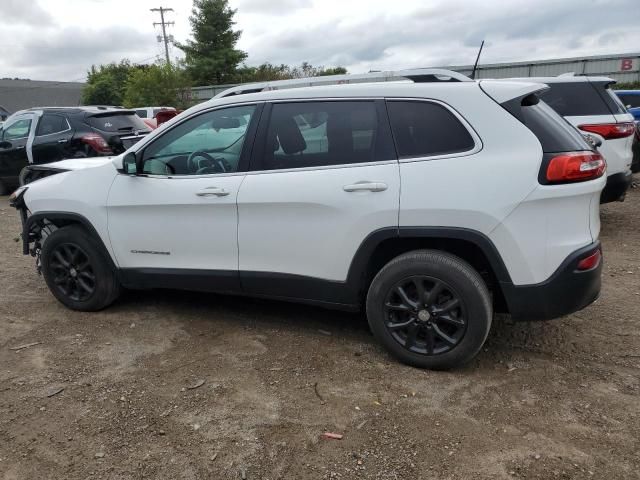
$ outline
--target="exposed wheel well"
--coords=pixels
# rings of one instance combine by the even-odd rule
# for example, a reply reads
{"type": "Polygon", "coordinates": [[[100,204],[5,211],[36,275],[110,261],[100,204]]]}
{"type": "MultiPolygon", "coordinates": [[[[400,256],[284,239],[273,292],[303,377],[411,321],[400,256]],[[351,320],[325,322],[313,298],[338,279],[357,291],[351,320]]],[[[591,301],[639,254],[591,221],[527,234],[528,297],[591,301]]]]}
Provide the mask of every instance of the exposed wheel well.
{"type": "Polygon", "coordinates": [[[507,312],[507,304],[495,271],[489,259],[480,247],[473,242],[461,239],[424,237],[410,238],[395,237],[382,241],[375,249],[372,254],[363,278],[363,300],[374,277],[384,265],[397,256],[410,251],[428,249],[443,251],[457,256],[469,263],[475,270],[479,272],[492,294],[494,311],[507,312]]]}
{"type": "Polygon", "coordinates": [[[69,226],[77,226],[83,229],[90,237],[94,239],[102,250],[112,267],[116,270],[116,266],[102,239],[93,226],[86,218],[80,215],[76,214],[61,212],[62,213],[53,212],[47,213],[36,214],[29,218],[28,227],[27,225],[28,232],[23,233],[29,238],[29,242],[34,241],[38,243],[43,242],[47,235],[54,230],[69,226]]]}

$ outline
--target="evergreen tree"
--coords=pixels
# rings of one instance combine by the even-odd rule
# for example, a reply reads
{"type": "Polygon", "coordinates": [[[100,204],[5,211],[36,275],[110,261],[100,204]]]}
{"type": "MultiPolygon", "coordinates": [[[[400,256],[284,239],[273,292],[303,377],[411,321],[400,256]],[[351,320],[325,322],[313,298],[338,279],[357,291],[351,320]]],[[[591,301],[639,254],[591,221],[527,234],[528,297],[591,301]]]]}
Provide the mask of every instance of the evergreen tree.
{"type": "Polygon", "coordinates": [[[234,48],[242,32],[233,30],[235,10],[231,9],[228,4],[228,0],[195,0],[190,21],[193,32],[193,40],[189,40],[184,44],[177,45],[185,54],[185,66],[193,84],[200,86],[206,85],[230,83],[236,80],[236,72],[238,65],[246,59],[248,53],[234,48]]]}

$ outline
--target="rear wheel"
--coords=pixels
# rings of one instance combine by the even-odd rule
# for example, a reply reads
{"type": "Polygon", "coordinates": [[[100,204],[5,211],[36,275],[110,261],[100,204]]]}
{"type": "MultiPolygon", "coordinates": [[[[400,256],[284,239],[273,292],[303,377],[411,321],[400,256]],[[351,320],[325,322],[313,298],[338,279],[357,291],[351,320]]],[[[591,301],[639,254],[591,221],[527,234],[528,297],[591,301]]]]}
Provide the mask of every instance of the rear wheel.
{"type": "Polygon", "coordinates": [[[491,325],[492,313],[490,294],[480,275],[468,263],[457,257],[444,252],[423,250],[411,252],[396,257],[381,269],[372,282],[367,297],[366,307],[368,320],[375,337],[400,361],[417,367],[435,369],[446,369],[461,365],[472,359],[480,350],[486,339],[491,325]]]}
{"type": "Polygon", "coordinates": [[[84,229],[78,226],[68,226],[56,230],[47,237],[43,246],[40,259],[45,280],[51,292],[62,304],[74,310],[91,311],[101,310],[111,304],[119,296],[120,287],[116,274],[103,249],[84,229]]]}

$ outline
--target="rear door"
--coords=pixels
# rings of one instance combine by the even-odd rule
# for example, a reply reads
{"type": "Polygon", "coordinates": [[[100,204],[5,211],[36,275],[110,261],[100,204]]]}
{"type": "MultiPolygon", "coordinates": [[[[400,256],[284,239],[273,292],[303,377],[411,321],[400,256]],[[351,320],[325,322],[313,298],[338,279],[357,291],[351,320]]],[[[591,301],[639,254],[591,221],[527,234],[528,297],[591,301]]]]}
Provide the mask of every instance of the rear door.
{"type": "Polygon", "coordinates": [[[251,166],[238,194],[239,229],[238,234],[240,274],[243,290],[255,294],[348,303],[346,299],[340,298],[350,265],[358,248],[367,236],[382,228],[397,228],[399,203],[399,169],[382,100],[343,100],[337,101],[303,101],[274,103],[265,108],[251,166]]]}
{"type": "Polygon", "coordinates": [[[70,144],[73,136],[73,131],[66,117],[60,114],[45,113],[39,118],[32,147],[33,163],[38,164],[49,163],[68,158],[70,144]]]}
{"type": "Polygon", "coordinates": [[[16,182],[19,174],[22,169],[30,163],[29,158],[29,145],[32,135],[36,119],[36,114],[29,113],[12,118],[4,123],[2,133],[0,140],[0,177],[11,182],[16,182]]]}

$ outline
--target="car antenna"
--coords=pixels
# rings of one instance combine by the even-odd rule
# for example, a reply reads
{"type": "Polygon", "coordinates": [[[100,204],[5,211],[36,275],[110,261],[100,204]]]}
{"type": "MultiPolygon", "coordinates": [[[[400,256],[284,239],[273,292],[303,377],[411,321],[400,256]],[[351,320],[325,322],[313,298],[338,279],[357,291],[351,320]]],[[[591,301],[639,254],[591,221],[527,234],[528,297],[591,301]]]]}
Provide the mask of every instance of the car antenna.
{"type": "Polygon", "coordinates": [[[485,41],[484,39],[483,39],[480,46],[474,65],[471,75],[471,79],[475,80],[475,77],[478,64],[479,60],[485,41]]]}

